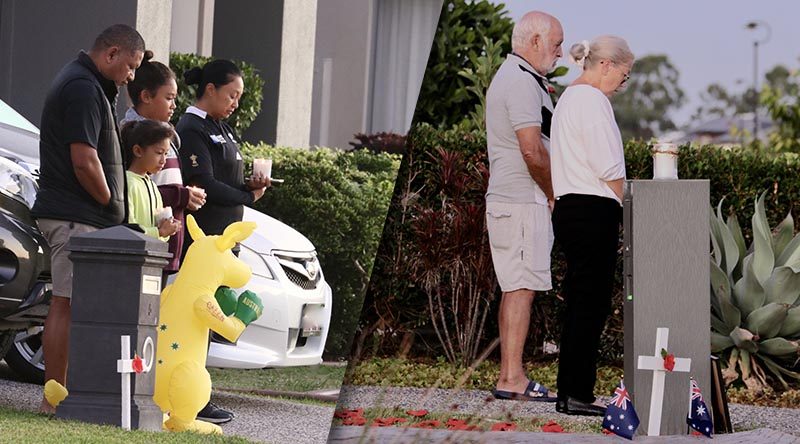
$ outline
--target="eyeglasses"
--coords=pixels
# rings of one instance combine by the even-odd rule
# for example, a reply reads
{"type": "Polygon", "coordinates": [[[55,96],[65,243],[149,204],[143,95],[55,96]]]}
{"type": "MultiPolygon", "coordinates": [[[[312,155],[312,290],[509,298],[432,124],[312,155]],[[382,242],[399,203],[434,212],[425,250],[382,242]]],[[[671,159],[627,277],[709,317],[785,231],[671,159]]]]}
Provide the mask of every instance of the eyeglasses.
{"type": "Polygon", "coordinates": [[[623,78],[621,82],[620,81],[620,86],[625,85],[628,81],[630,79],[630,75],[629,74],[622,71],[622,70],[617,63],[612,62],[620,71],[623,74],[623,78]]]}

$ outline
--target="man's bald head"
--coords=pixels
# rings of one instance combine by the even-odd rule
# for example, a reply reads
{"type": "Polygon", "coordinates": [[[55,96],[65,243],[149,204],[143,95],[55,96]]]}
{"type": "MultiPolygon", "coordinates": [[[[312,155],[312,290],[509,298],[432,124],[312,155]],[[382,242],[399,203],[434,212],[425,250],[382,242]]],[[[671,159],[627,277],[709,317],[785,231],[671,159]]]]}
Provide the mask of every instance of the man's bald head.
{"type": "Polygon", "coordinates": [[[554,68],[557,59],[562,55],[560,47],[564,37],[561,24],[554,16],[540,11],[532,11],[525,14],[514,26],[511,41],[513,51],[527,59],[541,74],[545,74],[554,68]]]}

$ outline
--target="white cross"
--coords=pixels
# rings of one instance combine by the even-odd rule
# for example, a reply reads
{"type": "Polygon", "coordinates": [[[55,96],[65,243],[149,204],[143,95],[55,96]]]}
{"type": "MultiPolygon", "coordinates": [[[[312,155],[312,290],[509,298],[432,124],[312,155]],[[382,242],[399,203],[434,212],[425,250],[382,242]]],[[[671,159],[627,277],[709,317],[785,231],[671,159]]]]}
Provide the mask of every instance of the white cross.
{"type": "MultiPolygon", "coordinates": [[[[133,359],[130,358],[130,336],[124,334],[121,338],[121,359],[117,360],[117,372],[121,374],[121,427],[126,430],[130,430],[130,400],[131,396],[130,391],[130,374],[136,372],[133,368],[133,359]]],[[[153,342],[151,337],[147,337],[143,345],[142,354],[144,357],[142,359],[143,373],[149,372],[152,366],[154,352],[153,342]],[[148,355],[148,346],[149,348],[149,358],[148,355]]]]}
{"type": "MultiPolygon", "coordinates": [[[[657,332],[655,348],[655,356],[638,356],[638,370],[649,370],[653,371],[653,377],[648,427],[648,436],[660,436],[660,430],[664,392],[665,375],[664,360],[661,355],[661,349],[667,350],[669,330],[668,328],[657,328],[657,332]]],[[[689,372],[691,365],[691,359],[687,358],[675,358],[675,365],[673,371],[682,372],[689,372]]]]}

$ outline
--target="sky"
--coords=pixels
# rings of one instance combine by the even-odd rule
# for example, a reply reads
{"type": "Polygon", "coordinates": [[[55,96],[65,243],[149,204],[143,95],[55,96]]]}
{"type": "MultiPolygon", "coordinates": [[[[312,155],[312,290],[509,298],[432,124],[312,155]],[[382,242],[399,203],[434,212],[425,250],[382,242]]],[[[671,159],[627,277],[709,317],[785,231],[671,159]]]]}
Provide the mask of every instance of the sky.
{"type": "MultiPolygon", "coordinates": [[[[686,94],[687,102],[682,109],[671,116],[678,126],[688,123],[692,114],[701,103],[699,95],[710,83],[720,83],[731,92],[741,92],[753,85],[753,40],[766,38],[766,29],[747,30],[744,25],[750,21],[759,20],[767,23],[772,30],[770,40],[759,47],[759,77],[763,83],[763,74],[779,63],[792,70],[800,69],[800,0],[673,0],[667,1],[641,0],[505,0],[511,18],[516,20],[530,10],[540,10],[554,15],[561,21],[565,34],[563,50],[566,55],[571,44],[603,34],[614,34],[626,39],[636,57],[651,54],[665,54],[680,73],[679,84],[686,94]]],[[[578,67],[570,64],[566,56],[558,63],[570,67],[570,73],[560,81],[566,84],[577,76],[578,67]]]]}

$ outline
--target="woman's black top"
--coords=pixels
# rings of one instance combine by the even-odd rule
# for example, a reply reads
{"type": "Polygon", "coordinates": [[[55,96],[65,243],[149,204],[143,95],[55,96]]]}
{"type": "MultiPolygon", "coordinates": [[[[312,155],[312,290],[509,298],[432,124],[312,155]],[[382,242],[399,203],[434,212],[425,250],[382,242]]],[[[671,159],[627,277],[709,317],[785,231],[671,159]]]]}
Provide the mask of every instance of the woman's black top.
{"type": "Polygon", "coordinates": [[[232,128],[226,122],[214,120],[195,107],[189,107],[176,126],[182,145],[180,152],[181,169],[185,183],[203,188],[207,194],[206,204],[199,210],[192,213],[201,229],[208,235],[221,234],[228,225],[242,220],[244,210],[243,205],[251,205],[254,201],[254,195],[247,189],[244,179],[244,162],[232,128]]]}

